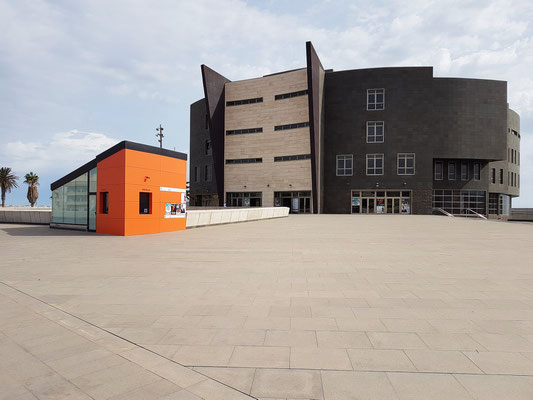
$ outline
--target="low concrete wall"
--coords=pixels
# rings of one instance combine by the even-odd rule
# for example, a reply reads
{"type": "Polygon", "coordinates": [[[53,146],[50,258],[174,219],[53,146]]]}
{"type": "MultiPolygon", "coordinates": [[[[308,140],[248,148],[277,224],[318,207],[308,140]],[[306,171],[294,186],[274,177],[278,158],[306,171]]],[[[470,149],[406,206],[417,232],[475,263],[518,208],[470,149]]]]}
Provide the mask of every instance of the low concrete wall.
{"type": "Polygon", "coordinates": [[[31,224],[50,224],[51,220],[51,209],[47,207],[3,207],[5,208],[0,207],[0,223],[8,223],[31,224]]]}
{"type": "Polygon", "coordinates": [[[509,220],[520,221],[533,221],[533,208],[512,208],[510,213],[509,220]]]}
{"type": "Polygon", "coordinates": [[[289,208],[285,207],[267,207],[263,208],[239,208],[225,209],[189,210],[187,213],[187,228],[191,228],[204,226],[242,222],[266,219],[285,217],[289,215],[289,208]]]}
{"type": "MultiPolygon", "coordinates": [[[[233,223],[275,218],[286,217],[289,213],[289,208],[285,207],[266,207],[264,208],[224,208],[199,210],[201,209],[189,210],[187,213],[187,228],[191,228],[204,226],[233,223]]],[[[10,207],[0,208],[0,223],[37,224],[43,224],[47,225],[51,223],[51,208],[10,207]]],[[[53,227],[58,227],[55,223],[53,227]]],[[[63,227],[71,227],[69,226],[60,226],[63,227]]]]}

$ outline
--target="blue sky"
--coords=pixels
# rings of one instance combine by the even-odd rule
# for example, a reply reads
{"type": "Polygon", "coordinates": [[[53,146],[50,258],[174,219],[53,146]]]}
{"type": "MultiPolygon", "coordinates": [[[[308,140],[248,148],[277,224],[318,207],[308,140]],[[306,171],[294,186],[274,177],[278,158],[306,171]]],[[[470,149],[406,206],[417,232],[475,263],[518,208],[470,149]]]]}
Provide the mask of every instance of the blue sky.
{"type": "MultiPolygon", "coordinates": [[[[0,0],[0,166],[10,166],[20,177],[31,170],[41,177],[39,205],[50,204],[50,183],[84,163],[115,143],[124,139],[157,145],[155,128],[161,123],[165,129],[164,147],[188,153],[189,141],[189,104],[203,97],[199,65],[205,63],[233,81],[305,66],[305,41],[312,40],[325,67],[337,70],[386,66],[434,66],[434,76],[462,77],[507,80],[509,106],[521,114],[521,197],[513,202],[516,207],[533,207],[533,26],[533,2],[526,0],[507,1],[429,0],[396,1],[204,0],[187,1],[171,0],[94,0],[88,1],[0,0]]],[[[27,204],[25,188],[23,184],[7,196],[7,204],[27,204]]]]}

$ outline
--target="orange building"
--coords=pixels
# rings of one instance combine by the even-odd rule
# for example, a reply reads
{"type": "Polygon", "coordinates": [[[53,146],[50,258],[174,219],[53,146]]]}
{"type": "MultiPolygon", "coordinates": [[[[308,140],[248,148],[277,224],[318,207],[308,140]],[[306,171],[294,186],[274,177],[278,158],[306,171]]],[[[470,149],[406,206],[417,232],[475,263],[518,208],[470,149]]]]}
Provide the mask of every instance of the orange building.
{"type": "Polygon", "coordinates": [[[186,154],[127,141],[123,141],[97,156],[94,160],[86,164],[55,182],[51,184],[52,194],[52,220],[51,227],[66,227],[82,229],[94,232],[124,236],[182,230],[186,228],[186,154]]]}

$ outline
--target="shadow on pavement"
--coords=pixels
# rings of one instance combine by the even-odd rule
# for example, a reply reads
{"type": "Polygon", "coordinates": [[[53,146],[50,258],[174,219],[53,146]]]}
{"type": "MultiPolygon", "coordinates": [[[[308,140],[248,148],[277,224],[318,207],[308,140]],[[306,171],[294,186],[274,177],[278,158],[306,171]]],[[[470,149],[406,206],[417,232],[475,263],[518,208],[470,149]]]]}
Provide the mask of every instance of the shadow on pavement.
{"type": "Polygon", "coordinates": [[[36,225],[22,226],[19,225],[11,227],[4,225],[0,227],[0,232],[4,232],[11,236],[37,236],[35,237],[52,236],[56,237],[59,236],[91,236],[95,235],[100,236],[92,232],[78,231],[74,230],[58,229],[52,229],[45,225],[43,226],[36,225]]]}

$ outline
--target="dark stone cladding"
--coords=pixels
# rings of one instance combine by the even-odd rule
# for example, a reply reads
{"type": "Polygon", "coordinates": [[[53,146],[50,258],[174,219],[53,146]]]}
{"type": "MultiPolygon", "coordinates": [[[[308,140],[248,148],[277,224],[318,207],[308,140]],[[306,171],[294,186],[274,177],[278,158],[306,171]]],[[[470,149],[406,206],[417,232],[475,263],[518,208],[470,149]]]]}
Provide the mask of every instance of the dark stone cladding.
{"type": "Polygon", "coordinates": [[[98,162],[99,162],[124,149],[128,149],[175,158],[181,159],[187,161],[187,155],[183,153],[148,145],[127,141],[123,141],[96,156],[95,159],[87,163],[51,184],[51,190],[54,190],[96,167],[98,162]]]}
{"type": "Polygon", "coordinates": [[[401,189],[413,191],[412,210],[413,214],[428,214],[432,211],[431,194],[434,187],[433,174],[433,158],[476,159],[482,162],[482,181],[454,182],[441,185],[441,181],[435,182],[435,188],[466,188],[474,190],[488,190],[488,172],[485,161],[505,158],[506,144],[507,99],[505,82],[470,79],[434,79],[432,67],[402,67],[398,68],[379,68],[325,73],[325,118],[324,173],[325,213],[350,213],[351,189],[401,189]],[[373,88],[385,88],[385,110],[366,111],[366,91],[373,88]],[[416,174],[412,176],[397,175],[397,153],[415,153],[416,174]],[[384,143],[366,143],[366,121],[385,121],[385,134],[384,143]],[[354,154],[354,175],[347,177],[336,177],[336,154],[354,154]],[[366,176],[366,154],[384,153],[384,176],[366,176]]]}
{"type": "Polygon", "coordinates": [[[215,71],[202,64],[201,69],[207,112],[209,116],[209,132],[211,140],[213,159],[213,170],[216,183],[219,202],[220,207],[224,205],[224,145],[225,107],[225,85],[229,80],[215,71]]]}
{"type": "Polygon", "coordinates": [[[207,110],[205,98],[190,105],[190,153],[189,174],[190,188],[191,194],[210,194],[217,193],[217,188],[216,175],[213,170],[212,181],[206,183],[204,176],[205,165],[214,165],[213,155],[205,155],[205,146],[206,140],[210,139],[210,133],[206,123],[207,110]],[[199,182],[194,182],[194,167],[200,167],[200,178],[199,182]]]}
{"type": "Polygon", "coordinates": [[[319,58],[311,42],[306,42],[307,75],[308,87],[308,96],[310,139],[311,163],[312,199],[312,212],[315,214],[319,213],[321,193],[322,188],[320,184],[321,146],[321,120],[320,115],[321,111],[320,107],[321,103],[321,74],[324,70],[319,58]]]}

